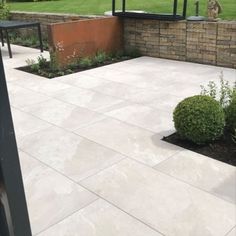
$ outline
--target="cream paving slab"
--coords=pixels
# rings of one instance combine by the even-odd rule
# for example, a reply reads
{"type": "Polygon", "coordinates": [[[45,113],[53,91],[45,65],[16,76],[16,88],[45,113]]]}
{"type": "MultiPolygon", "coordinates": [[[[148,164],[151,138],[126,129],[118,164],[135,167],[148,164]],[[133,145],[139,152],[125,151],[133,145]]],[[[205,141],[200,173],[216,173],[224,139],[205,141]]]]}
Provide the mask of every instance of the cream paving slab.
{"type": "Polygon", "coordinates": [[[94,87],[101,86],[110,82],[107,80],[105,80],[95,76],[92,76],[88,74],[85,73],[87,72],[79,72],[77,73],[72,74],[64,76],[63,76],[56,78],[54,78],[54,80],[68,84],[74,86],[82,88],[89,89],[94,87]]]}
{"type": "Polygon", "coordinates": [[[60,91],[63,90],[70,88],[71,86],[67,84],[58,82],[56,80],[44,78],[36,75],[32,75],[30,73],[27,77],[26,75],[25,77],[13,82],[12,83],[22,87],[39,93],[48,95],[49,96],[53,96],[60,91]]]}
{"type": "Polygon", "coordinates": [[[167,236],[197,236],[201,235],[208,236],[221,236],[226,234],[235,225],[236,217],[235,213],[236,207],[235,205],[223,200],[159,172],[151,168],[133,161],[126,159],[116,165],[109,168],[88,179],[82,181],[82,185],[91,190],[100,196],[126,212],[167,236]]]}
{"type": "Polygon", "coordinates": [[[59,99],[59,100],[73,104],[82,107],[90,109],[96,111],[119,103],[123,100],[117,99],[103,94],[88,90],[76,87],[71,87],[71,88],[63,90],[59,92],[55,95],[55,98],[59,99]]]}
{"type": "Polygon", "coordinates": [[[27,135],[34,133],[47,128],[51,127],[51,125],[47,122],[45,122],[31,115],[14,108],[11,108],[14,125],[15,131],[17,140],[20,141],[20,139],[27,135]]]}
{"type": "Polygon", "coordinates": [[[149,102],[152,101],[158,97],[158,92],[154,90],[149,89],[149,90],[144,89],[133,86],[128,85],[123,83],[115,82],[111,82],[106,84],[102,86],[94,87],[92,90],[103,94],[115,97],[119,99],[126,100],[132,102],[144,104],[149,102]]]}
{"type": "Polygon", "coordinates": [[[172,113],[169,114],[172,114],[175,108],[178,104],[178,103],[182,101],[182,98],[179,97],[174,95],[170,95],[169,93],[164,92],[159,92],[157,97],[153,100],[144,104],[155,109],[159,109],[167,111],[172,113]]]}
{"type": "Polygon", "coordinates": [[[218,196],[226,200],[236,203],[236,168],[230,165],[224,163],[196,153],[188,150],[185,150],[175,155],[166,161],[161,163],[155,167],[155,169],[177,178],[209,192],[218,196]]]}
{"type": "Polygon", "coordinates": [[[85,208],[77,212],[71,216],[37,236],[102,236],[162,236],[160,234],[138,221],[128,215],[115,207],[106,202],[102,200],[98,200],[85,208]]]}
{"type": "Polygon", "coordinates": [[[230,232],[230,233],[225,236],[235,236],[236,234],[236,227],[231,231],[230,232]]]}
{"type": "Polygon", "coordinates": [[[99,92],[104,94],[107,95],[116,97],[120,99],[129,100],[131,100],[134,95],[143,91],[143,90],[121,83],[113,82],[111,82],[107,83],[107,84],[93,88],[93,91],[99,92]]]}
{"type": "Polygon", "coordinates": [[[22,170],[25,190],[29,213],[33,234],[36,234],[44,230],[68,216],[91,203],[97,199],[97,197],[82,187],[74,183],[46,166],[28,155],[20,151],[20,159],[22,170]]]}
{"type": "Polygon", "coordinates": [[[94,111],[89,110],[85,108],[80,107],[70,104],[55,99],[51,99],[49,100],[41,103],[36,105],[37,106],[30,106],[23,109],[25,111],[44,120],[61,127],[68,130],[72,131],[86,126],[95,122],[103,119],[107,117],[94,111]]]}
{"type": "Polygon", "coordinates": [[[8,90],[9,94],[10,102],[13,107],[19,108],[23,108],[27,106],[33,105],[46,101],[50,99],[48,96],[34,92],[30,90],[26,89],[14,84],[10,83],[8,83],[8,90]]]}
{"type": "Polygon", "coordinates": [[[135,104],[130,104],[120,108],[116,109],[109,112],[105,113],[107,115],[128,123],[133,124],[159,134],[167,135],[168,134],[174,133],[174,125],[172,119],[172,114],[166,111],[152,109],[152,108],[146,106],[135,104]]]}
{"type": "Polygon", "coordinates": [[[75,131],[78,134],[89,139],[123,154],[133,158],[148,165],[153,166],[165,160],[169,157],[182,150],[182,148],[172,145],[160,140],[161,136],[155,134],[149,131],[135,126],[129,125],[125,123],[111,118],[107,118],[92,125],[85,128],[79,129],[75,131]]]}
{"type": "Polygon", "coordinates": [[[22,151],[23,150],[44,163],[62,173],[77,182],[85,178],[95,174],[100,171],[116,163],[125,158],[124,156],[100,145],[85,139],[74,134],[55,127],[52,127],[41,132],[35,133],[24,138],[19,141],[18,145],[22,151]]]}

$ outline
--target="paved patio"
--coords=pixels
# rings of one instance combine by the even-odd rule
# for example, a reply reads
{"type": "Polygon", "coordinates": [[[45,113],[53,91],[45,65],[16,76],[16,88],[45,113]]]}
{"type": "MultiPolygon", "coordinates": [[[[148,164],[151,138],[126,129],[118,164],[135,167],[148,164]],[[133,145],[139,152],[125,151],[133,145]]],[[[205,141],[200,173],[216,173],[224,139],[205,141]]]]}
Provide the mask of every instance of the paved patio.
{"type": "Polygon", "coordinates": [[[201,84],[206,84],[210,80],[218,81],[222,70],[226,79],[234,83],[236,76],[236,72],[232,69],[146,57],[136,59],[50,80],[22,72],[14,69],[25,64],[26,58],[38,58],[39,50],[29,49],[13,45],[13,59],[9,59],[4,47],[3,55],[23,175],[33,234],[39,236],[220,236],[236,236],[236,168],[209,158],[161,141],[162,136],[173,133],[172,112],[177,103],[187,96],[199,94],[201,84]]]}

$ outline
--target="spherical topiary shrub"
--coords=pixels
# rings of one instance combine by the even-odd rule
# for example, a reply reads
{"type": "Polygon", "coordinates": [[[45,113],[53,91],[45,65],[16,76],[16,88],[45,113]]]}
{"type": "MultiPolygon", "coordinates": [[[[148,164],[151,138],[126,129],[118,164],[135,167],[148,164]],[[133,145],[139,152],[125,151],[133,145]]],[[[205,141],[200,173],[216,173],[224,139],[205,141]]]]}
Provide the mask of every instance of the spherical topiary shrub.
{"type": "Polygon", "coordinates": [[[195,96],[191,97],[185,99],[177,105],[173,114],[175,127],[177,132],[180,136],[180,137],[193,142],[197,144],[204,144],[215,140],[220,137],[223,133],[225,124],[225,117],[223,109],[217,101],[212,98],[208,96],[200,95],[195,96]]]}
{"type": "Polygon", "coordinates": [[[228,107],[227,106],[225,110],[226,118],[226,125],[229,130],[233,132],[235,132],[236,128],[236,90],[233,94],[232,100],[228,107]]]}

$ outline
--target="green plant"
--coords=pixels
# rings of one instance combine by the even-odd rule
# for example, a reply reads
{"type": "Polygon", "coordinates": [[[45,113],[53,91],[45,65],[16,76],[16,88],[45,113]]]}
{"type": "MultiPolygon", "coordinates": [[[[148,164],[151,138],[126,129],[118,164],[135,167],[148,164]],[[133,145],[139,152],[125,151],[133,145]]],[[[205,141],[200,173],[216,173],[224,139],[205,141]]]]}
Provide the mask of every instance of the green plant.
{"type": "Polygon", "coordinates": [[[39,55],[37,59],[38,61],[39,68],[44,68],[48,66],[48,62],[46,58],[44,58],[44,57],[41,53],[40,57],[39,55]]]}
{"type": "Polygon", "coordinates": [[[9,7],[5,2],[4,0],[1,4],[0,2],[0,20],[5,20],[9,19],[10,13],[10,11],[9,7]]]}
{"type": "Polygon", "coordinates": [[[234,86],[235,87],[231,87],[228,81],[225,81],[223,77],[223,73],[221,73],[220,78],[220,85],[219,89],[217,85],[214,81],[210,81],[207,86],[207,88],[202,85],[201,86],[202,92],[201,90],[201,95],[206,95],[210,96],[218,101],[220,101],[219,102],[223,108],[227,107],[230,103],[231,102],[233,93],[236,87],[236,82],[234,86]]]}
{"type": "Polygon", "coordinates": [[[234,132],[236,129],[236,88],[233,93],[232,98],[230,103],[225,109],[226,122],[226,126],[229,131],[234,132]]]}
{"type": "Polygon", "coordinates": [[[82,68],[88,68],[92,66],[93,66],[93,60],[91,58],[87,57],[80,59],[79,62],[79,66],[82,68]]]}
{"type": "Polygon", "coordinates": [[[93,59],[94,64],[102,64],[108,59],[108,55],[104,52],[97,52],[97,53],[93,59]]]}
{"type": "Polygon", "coordinates": [[[141,54],[139,50],[137,48],[133,47],[129,47],[128,49],[127,47],[124,54],[127,56],[131,56],[129,57],[135,58],[141,56],[141,54]]]}
{"type": "Polygon", "coordinates": [[[181,138],[191,141],[197,144],[203,144],[208,143],[215,140],[220,137],[223,133],[224,128],[225,124],[225,117],[224,112],[222,108],[218,102],[209,96],[203,95],[199,95],[191,97],[185,99],[181,102],[176,107],[173,115],[175,127],[177,131],[181,138]]]}
{"type": "Polygon", "coordinates": [[[31,59],[27,59],[26,62],[28,66],[30,66],[31,71],[34,72],[38,72],[39,68],[40,69],[39,65],[34,61],[36,60],[31,59]]]}
{"type": "Polygon", "coordinates": [[[234,134],[232,134],[232,139],[235,144],[236,142],[236,128],[234,131],[234,134]]]}

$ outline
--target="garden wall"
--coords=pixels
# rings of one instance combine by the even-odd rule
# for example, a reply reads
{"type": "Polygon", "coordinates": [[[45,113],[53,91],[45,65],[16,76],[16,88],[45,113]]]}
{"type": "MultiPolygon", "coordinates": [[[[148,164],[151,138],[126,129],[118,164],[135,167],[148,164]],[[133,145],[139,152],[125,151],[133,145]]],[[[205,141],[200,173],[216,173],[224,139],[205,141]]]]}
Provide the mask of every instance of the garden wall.
{"type": "Polygon", "coordinates": [[[123,22],[116,17],[105,17],[107,18],[92,19],[69,22],[60,23],[56,23],[48,25],[49,42],[51,55],[54,55],[57,61],[61,65],[68,63],[79,57],[92,56],[99,52],[104,52],[108,53],[123,49],[123,22]]]}
{"type": "Polygon", "coordinates": [[[133,47],[139,49],[142,55],[186,61],[236,68],[236,21],[202,22],[189,22],[187,21],[171,22],[152,20],[136,19],[124,19],[124,38],[125,48],[133,47]]]}
{"type": "MultiPolygon", "coordinates": [[[[61,14],[47,13],[27,12],[23,12],[11,11],[10,14],[10,18],[11,20],[30,21],[36,21],[41,23],[42,33],[44,38],[47,38],[48,34],[47,33],[47,26],[52,23],[61,22],[77,21],[79,20],[92,18],[96,18],[96,16],[81,16],[73,14],[61,14]]],[[[24,29],[18,30],[23,34],[31,34],[34,29],[26,28],[28,29],[24,29]]]]}

